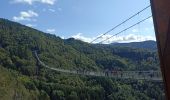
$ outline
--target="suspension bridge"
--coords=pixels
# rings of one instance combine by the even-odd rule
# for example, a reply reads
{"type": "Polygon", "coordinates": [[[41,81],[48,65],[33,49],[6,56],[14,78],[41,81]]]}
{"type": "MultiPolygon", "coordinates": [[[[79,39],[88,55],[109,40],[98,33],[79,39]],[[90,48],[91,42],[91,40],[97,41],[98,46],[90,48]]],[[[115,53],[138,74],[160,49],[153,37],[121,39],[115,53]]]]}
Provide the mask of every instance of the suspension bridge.
{"type": "MultiPolygon", "coordinates": [[[[51,67],[47,65],[42,61],[40,59],[37,53],[37,51],[33,51],[36,58],[39,63],[44,67],[51,70],[60,72],[64,73],[73,74],[89,76],[94,76],[98,77],[99,76],[115,78],[120,79],[133,79],[142,80],[146,80],[161,81],[162,83],[162,79],[161,72],[159,71],[151,71],[153,70],[145,71],[121,71],[115,70],[111,71],[107,70],[99,71],[93,72],[95,71],[79,70],[72,70],[64,69],[53,67],[51,67]]],[[[107,31],[103,34],[102,34],[98,37],[91,41],[90,43],[94,43],[97,40],[103,37],[104,36],[117,28],[130,20],[146,10],[151,7],[150,5],[148,6],[131,16],[127,19],[123,21],[119,24],[107,31]]],[[[102,40],[99,42],[97,43],[103,43],[108,40],[128,30],[137,25],[138,25],[146,20],[147,20],[153,16],[149,16],[145,18],[130,26],[126,28],[121,30],[122,31],[117,32],[104,40],[102,40]]],[[[36,68],[37,70],[40,68],[36,68]]],[[[36,73],[38,73],[37,71],[36,73]]]]}
{"type": "Polygon", "coordinates": [[[60,72],[64,73],[73,74],[80,75],[89,76],[102,77],[100,76],[104,77],[108,77],[120,79],[130,79],[145,80],[159,81],[163,81],[162,80],[161,72],[159,71],[95,71],[97,72],[91,71],[87,71],[83,70],[85,71],[75,70],[70,70],[62,69],[54,67],[50,67],[40,60],[40,59],[36,51],[34,51],[34,54],[38,62],[44,67],[51,70],[60,72]]]}

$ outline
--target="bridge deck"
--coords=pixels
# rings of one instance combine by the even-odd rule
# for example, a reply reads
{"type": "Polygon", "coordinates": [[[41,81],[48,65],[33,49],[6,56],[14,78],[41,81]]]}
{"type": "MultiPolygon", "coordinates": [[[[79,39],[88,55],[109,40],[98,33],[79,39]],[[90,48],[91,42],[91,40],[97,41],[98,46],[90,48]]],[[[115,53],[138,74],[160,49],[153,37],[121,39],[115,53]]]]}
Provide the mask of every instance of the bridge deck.
{"type": "Polygon", "coordinates": [[[57,68],[47,66],[47,65],[40,60],[36,51],[34,52],[35,54],[35,56],[39,63],[43,66],[49,69],[56,71],[65,73],[74,74],[89,76],[98,76],[109,77],[121,79],[131,79],[146,80],[161,81],[162,81],[162,79],[161,72],[159,71],[99,71],[101,72],[97,71],[99,72],[87,71],[73,70],[69,70],[57,68]]]}

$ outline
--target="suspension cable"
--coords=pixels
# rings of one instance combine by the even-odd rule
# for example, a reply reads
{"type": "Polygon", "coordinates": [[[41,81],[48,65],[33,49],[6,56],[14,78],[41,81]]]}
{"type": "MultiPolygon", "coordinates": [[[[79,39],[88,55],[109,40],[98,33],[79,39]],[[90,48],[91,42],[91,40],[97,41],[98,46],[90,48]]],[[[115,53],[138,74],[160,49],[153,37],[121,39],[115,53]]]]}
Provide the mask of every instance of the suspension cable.
{"type": "Polygon", "coordinates": [[[139,24],[152,17],[153,16],[150,16],[136,23],[125,29],[115,34],[104,40],[100,42],[99,43],[99,44],[104,42],[115,36],[116,36],[129,29],[139,24]]]}
{"type": "Polygon", "coordinates": [[[146,7],[133,15],[124,21],[114,27],[103,34],[91,41],[90,43],[92,43],[97,40],[103,36],[107,34],[115,29],[128,21],[139,14],[144,11],[150,7],[150,5],[146,7]]]}

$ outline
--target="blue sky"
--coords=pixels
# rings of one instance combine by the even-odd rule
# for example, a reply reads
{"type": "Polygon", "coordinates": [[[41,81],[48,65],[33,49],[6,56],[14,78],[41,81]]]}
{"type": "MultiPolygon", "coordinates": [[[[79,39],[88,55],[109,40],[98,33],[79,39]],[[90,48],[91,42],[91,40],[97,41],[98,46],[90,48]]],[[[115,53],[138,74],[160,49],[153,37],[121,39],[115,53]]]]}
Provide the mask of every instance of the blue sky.
{"type": "MultiPolygon", "coordinates": [[[[80,39],[84,41],[89,42],[95,38],[113,27],[126,19],[135,13],[139,11],[144,8],[150,4],[149,0],[1,0],[0,6],[1,6],[0,12],[0,17],[15,21],[20,23],[37,29],[49,33],[54,34],[63,38],[68,38],[73,37],[77,39],[80,39]]],[[[140,24],[131,29],[128,30],[122,33],[121,35],[114,37],[105,43],[116,42],[123,42],[136,41],[151,40],[155,40],[154,34],[153,23],[151,18],[143,23],[140,24]]],[[[96,41],[94,42],[98,42],[105,39],[110,36],[135,23],[151,15],[151,8],[148,9],[117,29],[96,41]]]]}

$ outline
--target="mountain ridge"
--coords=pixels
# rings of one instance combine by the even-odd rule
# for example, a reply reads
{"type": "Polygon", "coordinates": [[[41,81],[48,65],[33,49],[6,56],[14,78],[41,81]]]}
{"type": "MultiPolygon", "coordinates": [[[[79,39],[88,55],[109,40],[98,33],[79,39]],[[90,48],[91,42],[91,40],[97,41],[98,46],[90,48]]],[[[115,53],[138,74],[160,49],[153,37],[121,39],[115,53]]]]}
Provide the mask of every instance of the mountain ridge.
{"type": "Polygon", "coordinates": [[[139,48],[145,49],[156,50],[157,48],[157,46],[156,41],[150,40],[147,41],[137,42],[123,43],[112,43],[109,45],[115,46],[126,47],[139,48]]]}

